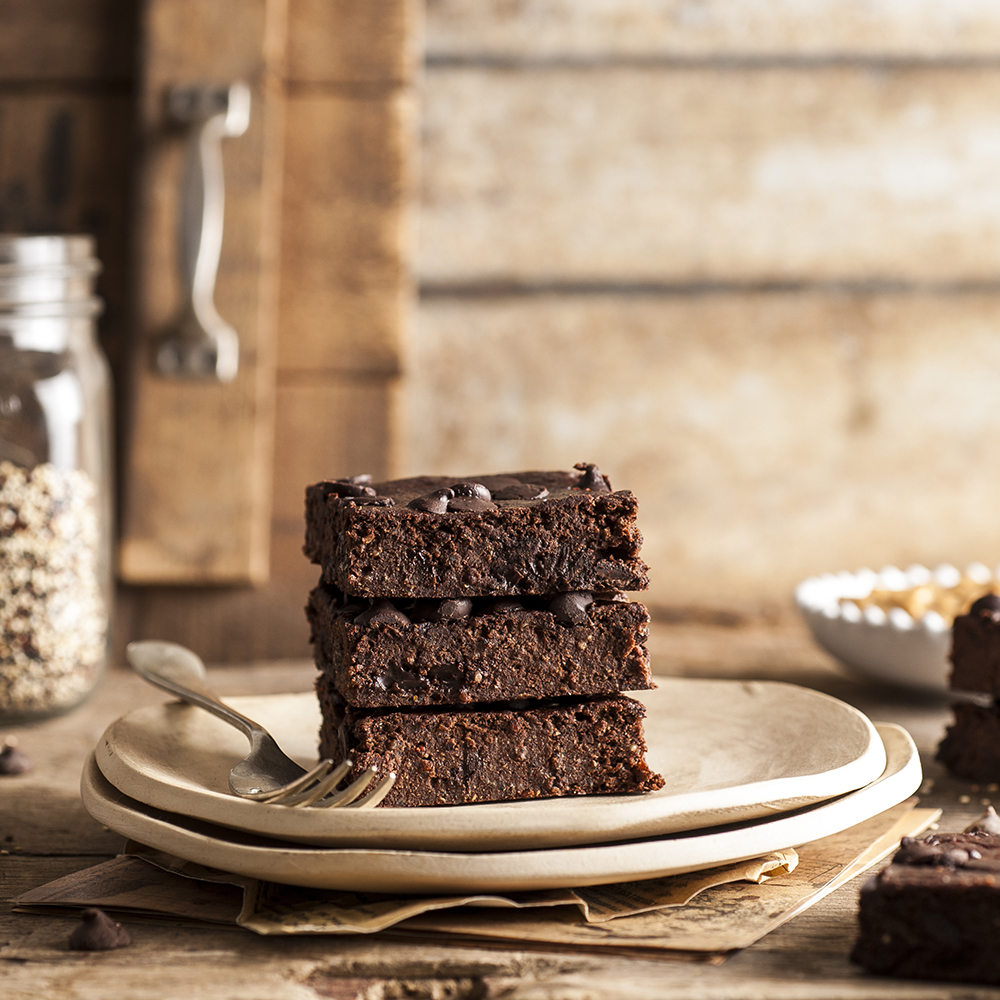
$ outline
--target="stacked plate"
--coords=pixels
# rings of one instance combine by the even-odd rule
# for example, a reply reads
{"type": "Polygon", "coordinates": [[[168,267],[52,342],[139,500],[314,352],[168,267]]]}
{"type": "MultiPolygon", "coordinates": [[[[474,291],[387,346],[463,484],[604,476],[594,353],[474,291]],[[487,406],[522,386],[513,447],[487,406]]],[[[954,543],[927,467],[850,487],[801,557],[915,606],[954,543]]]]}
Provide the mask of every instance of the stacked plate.
{"type": "MultiPolygon", "coordinates": [[[[909,735],[896,725],[872,723],[854,708],[820,693],[786,684],[663,678],[656,690],[638,695],[647,707],[648,764],[667,778],[664,790],[637,796],[596,796],[420,809],[299,809],[240,800],[228,792],[228,772],[248,749],[242,734],[197,708],[175,702],[130,713],[109,726],[84,772],[81,791],[90,814],[108,827],[146,845],[197,863],[255,878],[314,888],[400,893],[497,892],[592,885],[678,874],[743,860],[831,835],[888,809],[914,792],[921,781],[919,759],[909,735]]],[[[307,767],[314,760],[319,713],[313,694],[230,699],[231,704],[267,727],[287,752],[307,767]]]]}

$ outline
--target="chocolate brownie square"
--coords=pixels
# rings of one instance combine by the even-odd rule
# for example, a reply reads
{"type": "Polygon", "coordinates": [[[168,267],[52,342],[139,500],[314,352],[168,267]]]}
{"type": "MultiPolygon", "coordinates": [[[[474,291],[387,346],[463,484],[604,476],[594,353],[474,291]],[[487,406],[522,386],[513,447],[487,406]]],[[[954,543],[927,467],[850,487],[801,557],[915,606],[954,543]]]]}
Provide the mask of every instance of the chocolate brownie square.
{"type": "Polygon", "coordinates": [[[636,525],[637,501],[629,491],[612,492],[608,480],[593,465],[579,465],[576,472],[540,471],[466,477],[419,477],[372,484],[365,477],[314,484],[306,490],[306,556],[322,567],[322,580],[350,595],[372,597],[454,598],[458,597],[540,595],[574,591],[642,590],[648,587],[647,567],[638,556],[643,538],[636,525]]]}
{"type": "Polygon", "coordinates": [[[991,984],[1000,982],[1000,836],[980,830],[959,834],[937,834],[919,842],[905,838],[891,865],[865,884],[860,895],[859,921],[860,931],[850,959],[873,973],[900,977],[991,984]]]}
{"type": "Polygon", "coordinates": [[[615,693],[652,687],[646,642],[649,616],[642,604],[578,593],[523,599],[382,600],[373,603],[344,596],[338,589],[322,586],[313,591],[307,608],[318,667],[330,676],[342,697],[352,706],[369,708],[461,704],[615,693]]]}
{"type": "Polygon", "coordinates": [[[395,772],[398,779],[382,805],[410,807],[505,801],[574,795],[637,793],[662,788],[663,778],[649,770],[644,760],[646,747],[642,731],[643,705],[624,696],[476,706],[465,709],[427,709],[404,711],[367,711],[351,708],[339,697],[329,676],[321,674],[316,685],[324,717],[320,737],[320,755],[335,760],[352,759],[356,772],[373,765],[382,773],[395,772]]]}

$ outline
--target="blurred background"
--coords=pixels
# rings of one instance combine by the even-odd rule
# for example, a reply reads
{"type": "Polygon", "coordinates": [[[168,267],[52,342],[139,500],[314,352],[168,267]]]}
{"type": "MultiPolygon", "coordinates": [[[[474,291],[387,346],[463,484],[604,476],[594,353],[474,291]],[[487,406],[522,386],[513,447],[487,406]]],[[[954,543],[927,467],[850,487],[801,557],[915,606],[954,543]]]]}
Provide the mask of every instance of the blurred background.
{"type": "Polygon", "coordinates": [[[1000,4],[979,0],[270,0],[0,0],[0,232],[93,232],[104,267],[102,337],[116,382],[120,542],[118,638],[173,638],[215,662],[307,656],[306,596],[319,574],[301,555],[303,487],[319,479],[353,474],[480,473],[598,463],[616,485],[639,495],[652,585],[646,598],[666,644],[691,659],[705,630],[734,637],[763,660],[806,641],[791,600],[795,583],[812,573],[870,565],[1000,560],[1000,4]],[[178,383],[153,372],[150,348],[179,308],[175,229],[184,137],[165,117],[164,90],[175,83],[249,83],[253,104],[247,135],[223,141],[227,210],[215,303],[242,336],[241,372],[230,385],[178,383]]]}

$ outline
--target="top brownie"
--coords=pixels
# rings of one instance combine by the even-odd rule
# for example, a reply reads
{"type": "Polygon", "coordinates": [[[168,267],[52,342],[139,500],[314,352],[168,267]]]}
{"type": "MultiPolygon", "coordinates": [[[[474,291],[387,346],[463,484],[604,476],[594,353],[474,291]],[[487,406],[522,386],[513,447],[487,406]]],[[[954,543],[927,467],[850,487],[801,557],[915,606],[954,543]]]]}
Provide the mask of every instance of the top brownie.
{"type": "Polygon", "coordinates": [[[570,591],[642,590],[648,587],[647,567],[638,556],[643,538],[636,525],[637,501],[630,491],[612,492],[609,480],[592,465],[577,465],[577,472],[539,471],[463,477],[417,477],[373,484],[368,477],[322,482],[306,488],[306,556],[322,567],[322,580],[353,596],[435,598],[548,594],[570,591]]]}

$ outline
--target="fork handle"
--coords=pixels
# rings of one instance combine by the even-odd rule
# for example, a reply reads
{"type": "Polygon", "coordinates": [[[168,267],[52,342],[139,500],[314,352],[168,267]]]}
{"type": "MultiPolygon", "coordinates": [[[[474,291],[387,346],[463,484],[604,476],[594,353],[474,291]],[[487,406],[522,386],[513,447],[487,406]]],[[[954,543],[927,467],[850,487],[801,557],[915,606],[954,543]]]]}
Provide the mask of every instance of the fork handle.
{"type": "Polygon", "coordinates": [[[205,668],[200,658],[190,650],[178,644],[158,641],[131,642],[126,649],[127,659],[134,670],[148,682],[180,698],[209,712],[243,732],[252,743],[263,730],[253,721],[225,704],[204,684],[205,668]]]}

